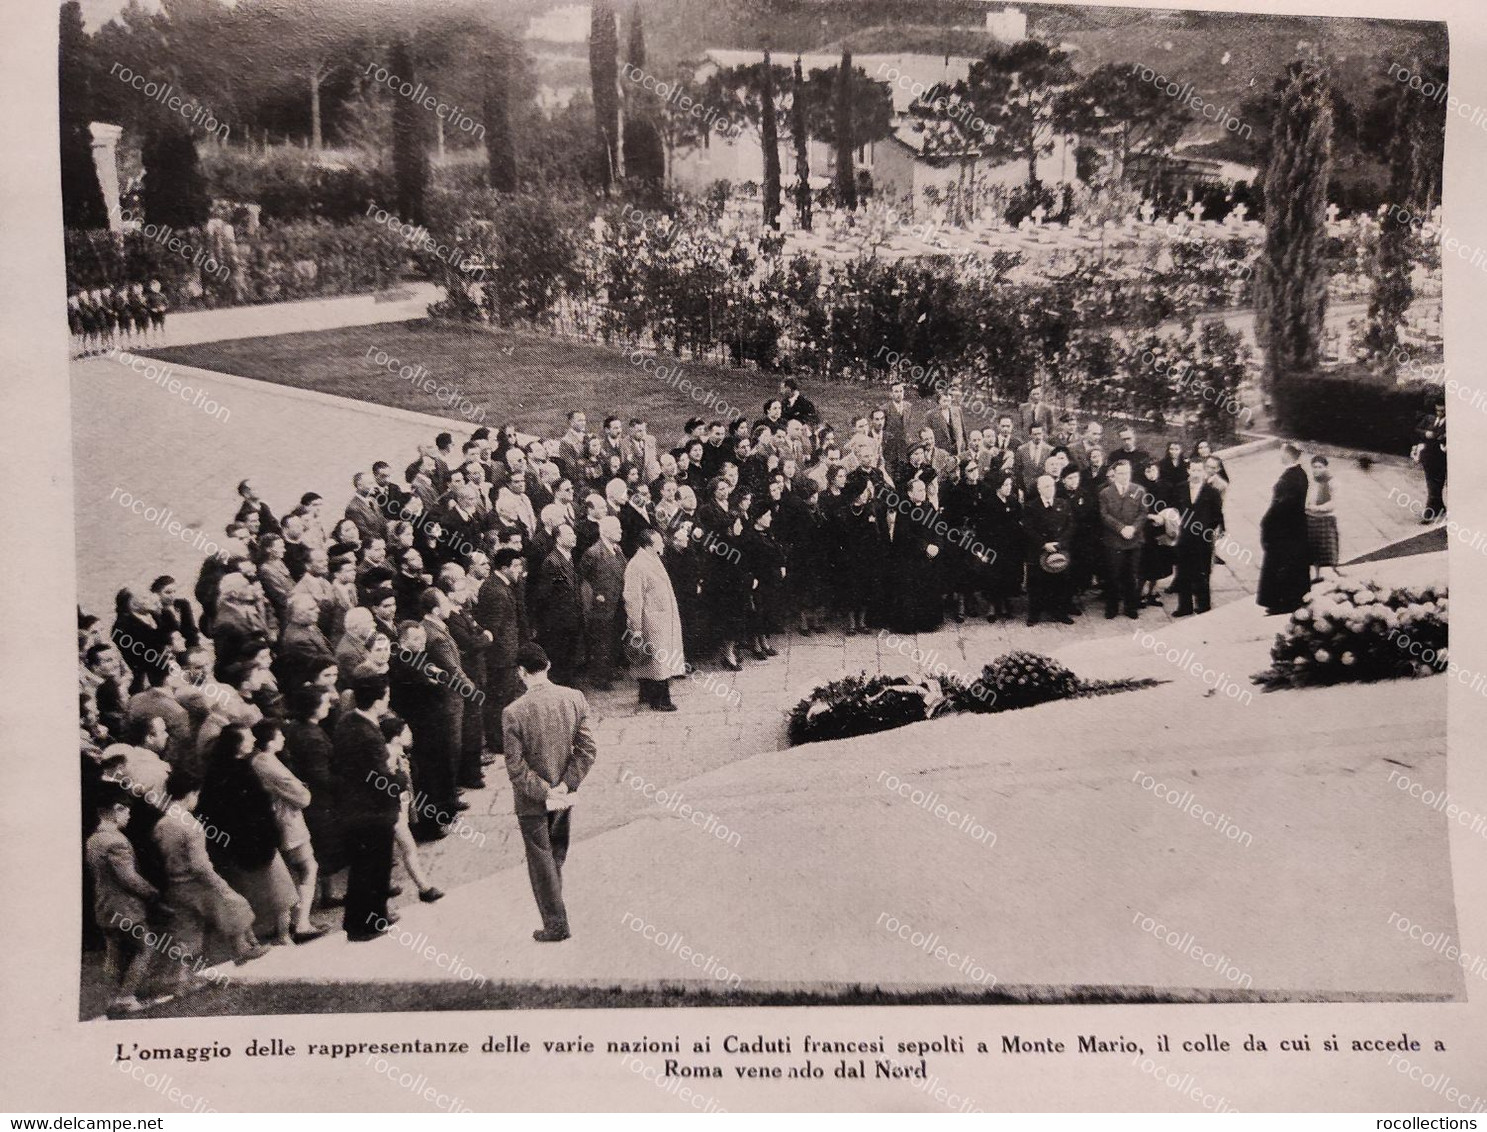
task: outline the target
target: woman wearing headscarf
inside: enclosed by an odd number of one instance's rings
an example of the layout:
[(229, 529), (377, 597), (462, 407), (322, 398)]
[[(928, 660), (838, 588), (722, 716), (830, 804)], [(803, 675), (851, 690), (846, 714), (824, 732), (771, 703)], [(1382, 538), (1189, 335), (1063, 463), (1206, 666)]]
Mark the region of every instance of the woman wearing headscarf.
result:
[(627, 621), (626, 643), (632, 659), (632, 672), (639, 684), (640, 701), (658, 712), (676, 711), (669, 689), (671, 679), (686, 674), (687, 666), (682, 625), (676, 595), (661, 556), (664, 546), (663, 536), (658, 531), (648, 530), (642, 533), (635, 552), (625, 569), (624, 608)]
[(253, 768), (254, 743), (252, 733), (242, 726), (230, 725), (220, 733), (208, 758), (197, 813), (203, 824), (221, 832), (208, 840), (208, 851), (218, 872), (254, 909), (254, 931), (259, 940), (289, 945), (291, 913), (297, 895), (293, 881), (279, 853), (280, 831), (271, 797)]

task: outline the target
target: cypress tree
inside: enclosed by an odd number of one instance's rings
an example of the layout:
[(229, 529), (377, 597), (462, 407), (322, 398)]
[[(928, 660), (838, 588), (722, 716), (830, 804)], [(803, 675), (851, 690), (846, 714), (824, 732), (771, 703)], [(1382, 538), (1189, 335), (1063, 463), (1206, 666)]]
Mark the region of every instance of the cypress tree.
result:
[(761, 86), (761, 142), (763, 150), (763, 217), (765, 225), (772, 228), (778, 228), (781, 208), (781, 174), (777, 123), (776, 119), (773, 68), (770, 53), (765, 50)]
[(1401, 83), (1395, 94), (1394, 124), (1388, 155), (1390, 171), (1389, 204), (1380, 219), (1381, 228), (1364, 344), (1374, 365), (1391, 374), (1397, 369), (1399, 331), (1414, 297), (1410, 257), (1411, 233), (1417, 210), (1424, 208), (1419, 193), (1419, 147), (1426, 128), (1417, 110), (1420, 100), (1417, 94)]
[(607, 195), (618, 168), (620, 156), (617, 149), (619, 129), (619, 111), (617, 89), (617, 32), (615, 16), (609, 0), (592, 0), (589, 56), (596, 131), (596, 165), (600, 182)]
[(510, 121), (510, 98), (509, 53), (502, 42), (495, 50), (488, 49), (483, 56), (484, 72), (483, 111), (489, 182), (492, 189), (501, 192), (515, 191), (518, 183), (517, 161)]
[(806, 109), (807, 92), (803, 76), (801, 59), (798, 55), (794, 63), (791, 117), (791, 131), (793, 140), (797, 181), (795, 196), (799, 228), (808, 231), (812, 229), (812, 201), (809, 181), (810, 175)]
[[(398, 215), (418, 226), (427, 222), (425, 197), (428, 180), (428, 160), (425, 143), (426, 111), (410, 98), (395, 97), (392, 110), (393, 160)], [(417, 84), (413, 53), (406, 41), (400, 39), (393, 44), (388, 67), (407, 83)]]
[[(626, 178), (638, 184), (645, 196), (657, 195), (665, 175), (665, 149), (657, 124), (655, 100), (639, 83), (627, 84), (622, 146)], [(645, 69), (646, 52), (640, 7), (636, 2), (631, 12), (627, 45), (627, 60), (632, 76)]]
[(187, 127), (167, 119), (147, 135), (142, 147), (144, 174), (142, 193), (144, 222), (179, 228), (199, 227), (205, 224), (210, 212), (210, 199), (193, 136)]
[(1293, 62), (1282, 90), (1271, 136), (1271, 150), (1265, 179), (1266, 233), (1256, 281), (1256, 328), (1265, 350), (1264, 382), (1272, 393), (1284, 379), (1313, 370), (1318, 364), (1327, 300), (1327, 272), (1324, 257), (1326, 192), (1332, 165), (1331, 146), (1333, 118), (1327, 75), (1318, 62)]
[(846, 208), (855, 209), (857, 205), (856, 183), (853, 156), (853, 140), (851, 90), (852, 57), (849, 49), (844, 49), (837, 77), (835, 97), (836, 171), (836, 185), (839, 202)]
[(94, 112), (92, 84), (93, 61), (91, 44), (85, 32), (79, 0), (68, 0), (60, 8), (59, 67), (59, 108), (61, 187), (64, 225), (69, 228), (89, 229), (107, 227), (108, 215), (92, 154), (92, 137), (89, 124)]

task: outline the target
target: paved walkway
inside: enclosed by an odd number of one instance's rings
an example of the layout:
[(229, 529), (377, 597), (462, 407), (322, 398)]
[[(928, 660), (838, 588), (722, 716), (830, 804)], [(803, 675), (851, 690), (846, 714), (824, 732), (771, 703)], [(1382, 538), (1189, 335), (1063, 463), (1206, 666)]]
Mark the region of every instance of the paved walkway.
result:
[[(510, 867), (456, 891), (438, 905), (406, 907), (395, 936), (364, 946), (333, 936), (229, 971), (239, 1009), (291, 1009), (299, 986), (333, 981), (366, 1010), (414, 985), (455, 981), (429, 954), (459, 955), (467, 980), (724, 989), (730, 974), (746, 989), (861, 985), (895, 991), (941, 986), (973, 994), (991, 987), (1016, 999), (1068, 999), (1080, 988), (1193, 996), (1455, 998), (1464, 990), (1459, 967), (1390, 926), (1391, 912), (1451, 934), (1455, 928), (1446, 818), (1389, 783), (1392, 766), (1433, 790), (1445, 785), (1445, 679), (1434, 678), (1242, 697), (1218, 695), (1128, 634), (1056, 648), (1059, 658), (1092, 676), (1152, 676), (1169, 681), (1154, 689), (985, 717), (958, 716), (860, 739), (763, 754), (706, 772), (658, 763), (643, 746), (601, 744), (598, 790), (581, 790), (577, 828), (592, 829), (625, 771), (648, 775), (730, 833), (723, 837), (622, 786), (627, 823), (577, 843), (564, 879), (576, 938), (557, 948), (530, 942), (535, 912), (523, 867)], [(1217, 613), (1159, 630), (1163, 643), (1192, 653), (1240, 682), (1264, 665), (1276, 621), (1238, 602)], [(1445, 555), (1377, 563), (1369, 576), (1401, 583), (1444, 580)], [(900, 940), (895, 924), (939, 938), (956, 962)], [(937, 800), (974, 823), (970, 828), (931, 812)], [(900, 781), (934, 800), (923, 806), (900, 794)]]
[[(171, 376), (207, 392), (229, 415), (210, 415), (117, 361), (92, 358), (73, 364), (75, 500), (79, 599), (84, 609), (108, 617), (117, 588), (170, 572), (190, 588), (204, 555), (194, 532), (214, 538), (237, 507), (235, 484), (248, 474), (277, 511), (313, 488), (327, 497), (327, 516), (338, 515), (351, 492), (350, 473), (384, 457), (400, 468), (415, 446), (449, 425), (448, 420), (182, 367), (172, 367)], [(994, 657), (1017, 647), (1046, 652), (1124, 632), (1127, 622), (1106, 622), (1094, 607), (1072, 627), (969, 621), (909, 640), (876, 636), (845, 637), (840, 633), (778, 639), (782, 655), (768, 662), (747, 661), (739, 674), (708, 670), (675, 689), (680, 712), (667, 716), (639, 710), (631, 689), (593, 695), (601, 750), (624, 753), (624, 765), (649, 782), (675, 782), (784, 745), (784, 713), (817, 685), (847, 673), (912, 672), (916, 648), (928, 666), (940, 662), (970, 678)], [(1232, 459), (1228, 518), (1233, 544), (1214, 576), (1215, 602), (1249, 602), (1259, 572), (1258, 522), (1279, 464), (1273, 448)], [(478, 879), (522, 860), (503, 774), (493, 774), (491, 788), (471, 798), (466, 840), (448, 839), (426, 853), (444, 888)], [(1411, 532), (1413, 516), (1387, 499), (1390, 487), (1417, 492), (1410, 469), (1377, 463), (1368, 471), (1336, 461), (1344, 560)], [(580, 836), (591, 836), (634, 819), (634, 801), (619, 780), (620, 764), (614, 761), (590, 784)], [(182, 539), (124, 504), (133, 497), (187, 526)], [(1168, 598), (1163, 609), (1143, 612), (1142, 626), (1166, 627), (1175, 601)], [(141, 439), (140, 421), (151, 421), (149, 440)]]
[[(72, 367), (78, 592), (83, 608), (107, 616), (117, 587), (170, 572), (190, 586), (203, 556), (202, 541), (216, 536), (236, 507), (235, 483), (250, 474), (273, 507), (283, 510), (306, 489), (322, 492), (331, 518), (350, 495), (350, 474), (383, 457), (398, 465), (416, 446), (449, 426), (449, 420), (178, 366), (137, 373), (114, 359), (77, 360)], [(911, 672), (918, 656), (971, 676), (992, 658), (1016, 647), (1056, 653), (1087, 643), (1128, 639), (1127, 622), (1107, 623), (1093, 610), (1073, 626), (967, 623), (908, 640), (889, 637), (785, 636), (779, 657), (735, 674), (708, 670), (675, 690), (681, 711), (668, 717), (639, 711), (629, 691), (593, 695), (601, 751), (610, 753), (586, 787), (577, 836), (582, 840), (634, 825), (650, 804), (633, 791), (634, 782), (672, 787), (783, 746), (785, 712), (819, 683), (853, 672)], [(172, 318), (169, 345), (421, 318), (433, 289), (411, 288), (409, 293), (182, 314)], [(489, 788), (473, 796), (463, 833), (424, 850), (435, 876), (445, 889), (475, 883), (521, 865), (521, 851), (504, 776), (493, 773)], [(1369, 471), (1335, 460), (1344, 561), (1411, 532), (1414, 518), (1388, 495), (1421, 492), (1412, 469), (1377, 463)], [(1273, 448), (1232, 459), (1227, 565), (1214, 571), (1215, 602), (1249, 606), (1260, 564), (1257, 529), (1279, 463)], [(1143, 612), (1141, 626), (1165, 631), (1171, 624), (1169, 598), (1164, 609)], [(517, 884), (513, 910), (531, 898)], [(167, 528), (173, 519), (185, 529), (174, 535)], [(805, 755), (781, 754), (787, 765)], [(170, 392), (172, 378), (188, 391)]]
[[(375, 293), (268, 304), (187, 311), (168, 314), (164, 336), (134, 345), (143, 350), (225, 340), (334, 329), (346, 327), (424, 318), (429, 304), (443, 298), (443, 288), (429, 282), (412, 282)], [(130, 343), (120, 342), (121, 349), (130, 349)]]

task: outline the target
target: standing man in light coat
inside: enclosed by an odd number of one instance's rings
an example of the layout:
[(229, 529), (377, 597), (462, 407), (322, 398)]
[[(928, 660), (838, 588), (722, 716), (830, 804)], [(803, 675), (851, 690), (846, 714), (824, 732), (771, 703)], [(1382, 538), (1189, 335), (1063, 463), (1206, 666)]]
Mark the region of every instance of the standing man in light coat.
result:
[(668, 712), (677, 710), (670, 697), (669, 680), (687, 673), (681, 622), (675, 594), (661, 556), (664, 546), (664, 537), (654, 529), (642, 533), (637, 550), (625, 569), (624, 606), (627, 619), (627, 643), (636, 659), (633, 670), (639, 683), (640, 701), (654, 710)]

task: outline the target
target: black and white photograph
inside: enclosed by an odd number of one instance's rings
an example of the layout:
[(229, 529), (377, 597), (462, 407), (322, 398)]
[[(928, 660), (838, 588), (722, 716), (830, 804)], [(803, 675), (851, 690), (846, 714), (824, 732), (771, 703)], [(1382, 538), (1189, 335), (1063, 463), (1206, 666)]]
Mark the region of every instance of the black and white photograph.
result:
[[(55, 793), (55, 958), (75, 973), (65, 1014), (141, 1082), (150, 1046), (211, 1045), (229, 1018), (379, 1015), (381, 1030), (521, 1050), (531, 1019), (667, 1097), (634, 1103), (709, 1112), (771, 1104), (707, 1078), (815, 1076), (897, 1088), (898, 1105), (931, 1111), (994, 1111), (995, 1091), (943, 1095), (953, 1059), (1104, 1055), (1130, 1066), (1132, 1107), (1234, 1112), (1266, 1105), (1171, 1073), (1184, 1051), (1352, 1059), (1410, 1109), (1487, 1112), (1487, 1078), (1420, 1086), (1432, 1014), (1487, 997), (1487, 942), (1464, 935), (1463, 870), (1480, 872), (1487, 811), (1447, 777), (1447, 701), (1487, 695), (1450, 644), (1449, 557), (1487, 552), (1448, 480), (1447, 423), (1487, 405), (1446, 363), (1445, 273), (1475, 285), (1487, 249), (1457, 235), (1477, 202), (1446, 192), (1459, 135), (1479, 148), (1487, 108), (1460, 98), (1458, 27), (1428, 8), (1250, 11), (943, 0), (66, 0), (56, 10), (60, 242), (66, 301), (49, 285), (70, 434), (50, 438), (70, 472), (72, 521), (53, 533), (75, 567), (78, 775)], [(381, 1107), (471, 1111), (439, 1072), (347, 1016), (301, 1032), (299, 1059), (367, 1061)], [(912, 1008), (1091, 1007), (1074, 1033), (1056, 1009), (915, 1023)], [(1244, 1007), (1337, 1004), (1320, 1018), (1260, 1028)], [(1364, 1025), (1365, 1009), (1409, 1006), (1410, 1027)]]

